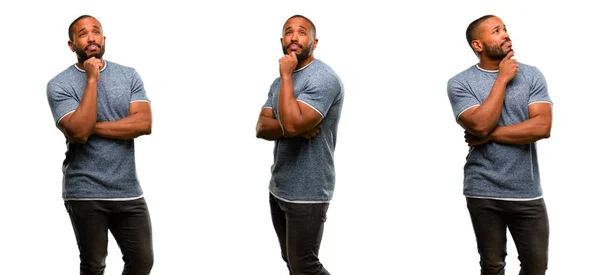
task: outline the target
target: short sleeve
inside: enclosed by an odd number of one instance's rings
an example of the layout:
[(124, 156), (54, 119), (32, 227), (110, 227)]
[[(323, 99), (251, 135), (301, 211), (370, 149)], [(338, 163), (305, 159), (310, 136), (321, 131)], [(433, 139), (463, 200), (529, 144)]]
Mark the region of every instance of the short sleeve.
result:
[(139, 74), (134, 69), (132, 77), (131, 98), (130, 102), (137, 102), (141, 101), (150, 102), (149, 98), (147, 97), (143, 82)]
[(59, 121), (66, 115), (76, 110), (79, 105), (80, 101), (76, 97), (76, 95), (55, 81), (50, 81), (47, 85), (47, 97), (54, 120), (56, 125), (58, 126)]
[(533, 69), (531, 87), (531, 93), (529, 99), (528, 105), (541, 102), (552, 103), (548, 93), (547, 83), (542, 73), (538, 69), (534, 67)]
[(308, 84), (306, 88), (299, 93), (296, 99), (308, 105), (317, 111), (323, 117), (325, 117), (330, 108), (339, 96), (341, 93), (343, 88), (340, 80), (336, 77), (332, 75), (328, 75), (328, 77), (314, 78)]
[(273, 108), (273, 97), (274, 89), (276, 89), (277, 85), (276, 86), (277, 80), (275, 80), (272, 84), (270, 88), (268, 93), (268, 97), (265, 103), (264, 103), (262, 108)]
[(464, 85), (454, 78), (453, 78), (448, 81), (447, 87), (447, 91), (448, 95), (452, 108), (455, 119), (458, 121), (459, 116), (466, 110), (472, 107), (481, 105), (481, 103), (469, 89)]

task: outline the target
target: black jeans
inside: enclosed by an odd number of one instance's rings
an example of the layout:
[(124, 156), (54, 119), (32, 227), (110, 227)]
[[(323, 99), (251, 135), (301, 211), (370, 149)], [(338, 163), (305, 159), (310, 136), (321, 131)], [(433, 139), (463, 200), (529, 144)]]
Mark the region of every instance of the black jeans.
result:
[(319, 261), (318, 255), (329, 203), (289, 203), (278, 199), (270, 194), (269, 198), (272, 221), (279, 241), (282, 258), (286, 262), (290, 275), (328, 275), (330, 274)]
[(65, 202), (75, 234), (80, 254), (80, 275), (100, 275), (104, 273), (108, 241), (108, 231), (110, 230), (123, 255), (124, 266), (123, 275), (149, 275), (153, 264), (153, 253), (151, 225), (148, 209), (144, 198), (133, 200), (119, 201), (85, 200), (74, 200)]
[(481, 275), (504, 275), (507, 236), (506, 229), (508, 228), (515, 243), (521, 265), (520, 275), (545, 275), (548, 263), (549, 225), (545, 204), (543, 199), (528, 201), (510, 201), (487, 199), (467, 198), (467, 203), (477, 241), (478, 249), (480, 256)]

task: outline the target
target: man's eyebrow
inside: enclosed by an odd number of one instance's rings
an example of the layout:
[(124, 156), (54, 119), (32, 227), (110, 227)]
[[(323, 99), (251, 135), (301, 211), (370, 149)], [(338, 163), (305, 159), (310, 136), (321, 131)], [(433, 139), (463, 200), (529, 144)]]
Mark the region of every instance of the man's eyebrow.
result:
[[(98, 29), (100, 30), (101, 28), (98, 26), (95, 25), (91, 28)], [(87, 28), (85, 28), (85, 27), (81, 29), (77, 32), (79, 33), (85, 30)]]
[[(298, 26), (301, 28), (305, 30), (309, 30), (307, 28), (301, 25), (302, 26)], [(288, 26), (288, 27), (283, 30), (286, 31), (287, 31), (287, 30), (292, 28), (292, 26)]]

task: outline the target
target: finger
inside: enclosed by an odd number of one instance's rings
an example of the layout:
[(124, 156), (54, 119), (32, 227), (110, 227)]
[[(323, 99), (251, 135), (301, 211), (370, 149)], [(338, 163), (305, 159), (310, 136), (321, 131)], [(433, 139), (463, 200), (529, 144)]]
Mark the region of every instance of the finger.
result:
[(297, 60), (296, 54), (293, 50), (290, 54), (291, 57), (295, 60)]
[(505, 57), (504, 60), (510, 60), (514, 55), (514, 51), (510, 51)]

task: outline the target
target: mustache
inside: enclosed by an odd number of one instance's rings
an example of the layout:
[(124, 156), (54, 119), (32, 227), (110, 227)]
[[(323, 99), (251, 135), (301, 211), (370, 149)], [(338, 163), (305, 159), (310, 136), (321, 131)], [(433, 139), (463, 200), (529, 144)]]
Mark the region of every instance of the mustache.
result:
[(98, 49), (100, 49), (103, 47), (99, 44), (95, 43), (91, 43), (87, 45), (84, 49), (85, 50), (87, 50), (89, 46), (95, 45), (94, 46), (98, 47)]
[(511, 42), (513, 41), (509, 38), (508, 38), (503, 42), (501, 44), (502, 47), (505, 43), (509, 42)]
[(301, 49), (303, 49), (302, 45), (301, 45), (297, 43), (291, 43), (287, 45), (286, 48), (288, 48), (292, 45), (296, 45), (297, 46)]

